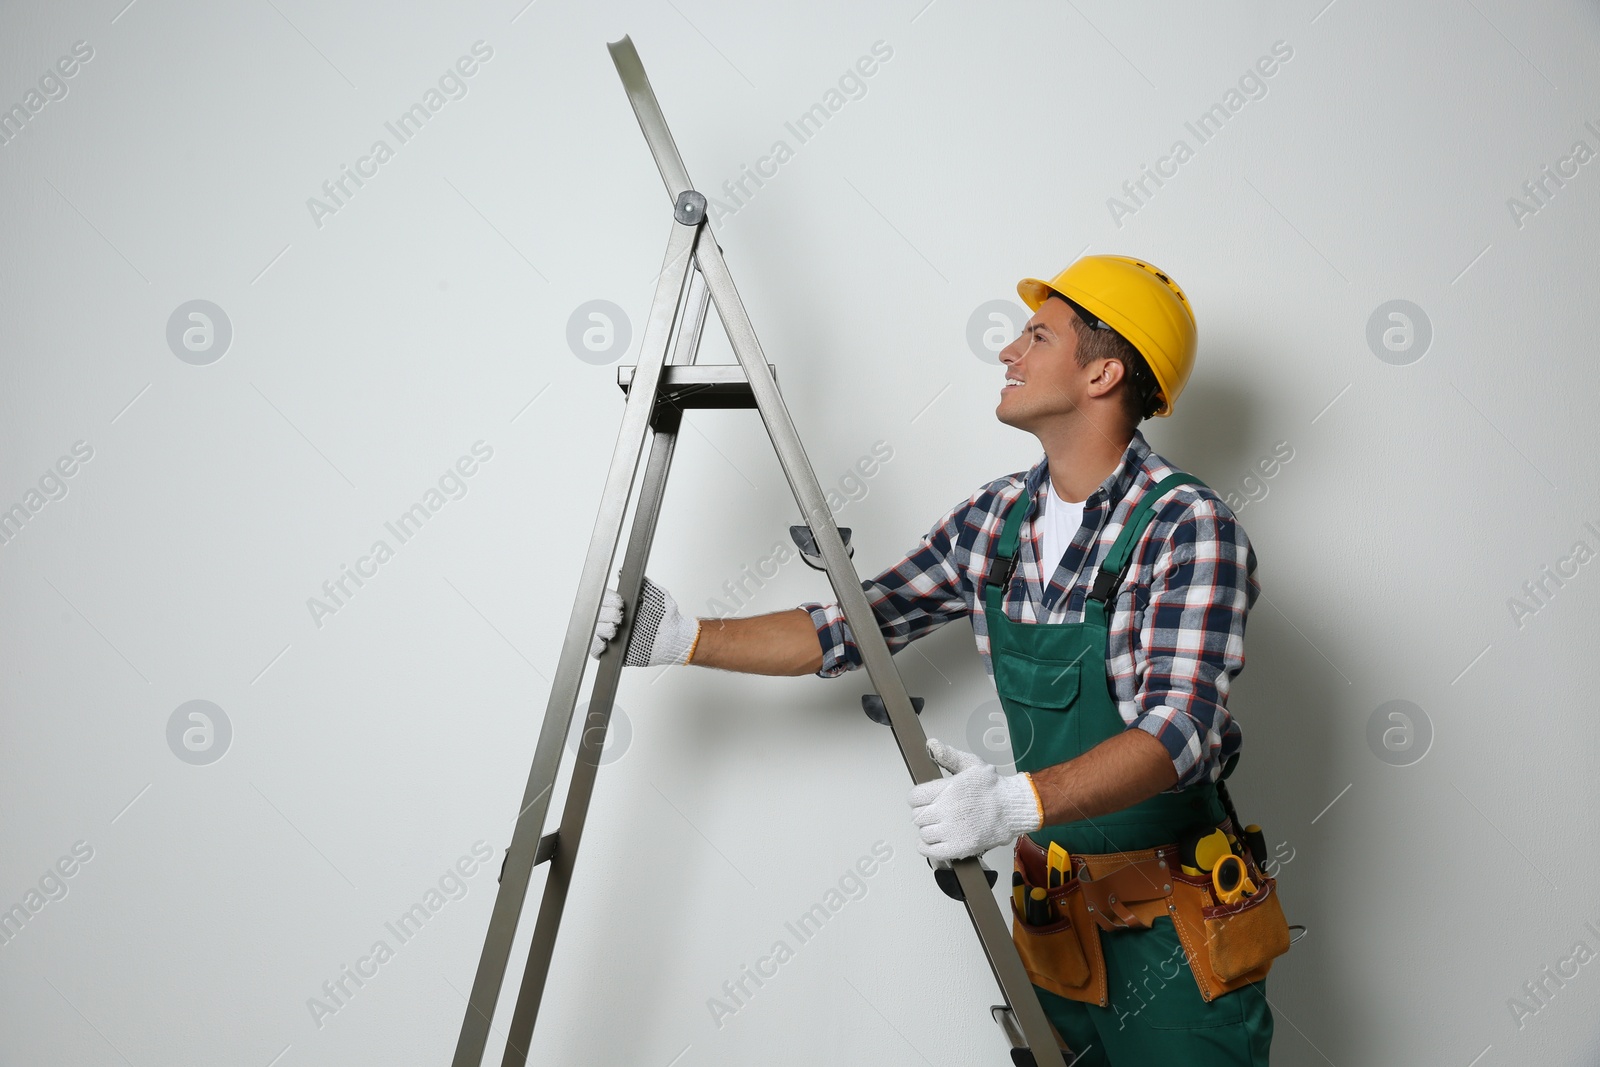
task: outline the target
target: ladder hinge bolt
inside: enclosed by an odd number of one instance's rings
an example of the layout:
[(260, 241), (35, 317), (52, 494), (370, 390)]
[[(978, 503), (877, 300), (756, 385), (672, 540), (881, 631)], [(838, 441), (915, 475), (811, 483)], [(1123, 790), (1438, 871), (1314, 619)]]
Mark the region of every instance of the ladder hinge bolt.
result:
[(691, 188), (680, 193), (674, 208), (674, 218), (680, 223), (686, 225), (697, 225), (705, 218), (707, 203), (705, 196)]

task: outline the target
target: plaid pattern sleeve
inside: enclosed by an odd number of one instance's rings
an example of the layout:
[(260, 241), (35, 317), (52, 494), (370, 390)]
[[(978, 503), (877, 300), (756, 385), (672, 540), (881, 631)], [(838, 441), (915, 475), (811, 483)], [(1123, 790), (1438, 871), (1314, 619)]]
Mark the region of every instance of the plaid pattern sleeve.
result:
[[(955, 549), (979, 494), (955, 506), (932, 527), (910, 554), (861, 585), (892, 655), (910, 642), (970, 613), (973, 602), (971, 587), (955, 562)], [(809, 612), (824, 655), (819, 677), (831, 678), (863, 666), (860, 651), (838, 604), (805, 603), (800, 606)]]
[(1147, 584), (1133, 591), (1136, 599), (1130, 623), (1138, 639), (1119, 642), (1123, 653), (1107, 663), (1112, 675), (1127, 673), (1138, 679), (1131, 727), (1144, 730), (1162, 742), (1178, 772), (1174, 791), (1216, 777), (1240, 744), (1240, 730), (1225, 708), (1231, 681), (1243, 669), (1245, 617), (1259, 594), (1253, 549), (1243, 531), (1224, 504), (1189, 487), (1166, 504), (1158, 518), (1166, 532), (1146, 549), (1154, 553)]
[[(1171, 756), (1178, 778), (1172, 792), (1216, 777), (1242, 744), (1241, 730), (1225, 708), (1232, 680), (1242, 670), (1245, 617), (1259, 595), (1254, 551), (1242, 527), (1217, 492), (1190, 484), (1173, 490), (1162, 502), (1136, 547), (1126, 577), (1108, 614), (1106, 681), (1126, 725), (1155, 735)], [(1020, 532), (1016, 574), (1001, 603), (1008, 619), (1025, 623), (1081, 623), (1086, 594), (1102, 561), (1145, 492), (1177, 468), (1153, 451), (1136, 430), (1119, 465), (1085, 501), (1081, 525), (1060, 561), (1039, 559), (1038, 500), (1048, 489), (1047, 456), (1028, 470), (993, 480), (946, 514), (905, 558), (861, 585), (892, 653), (957, 617), (969, 617), (984, 670), (993, 676), (987, 622), (975, 591), (991, 570), (1005, 514), (1013, 502), (1026, 509)], [(824, 656), (818, 676), (833, 677), (861, 666), (860, 653), (838, 606), (806, 603)]]

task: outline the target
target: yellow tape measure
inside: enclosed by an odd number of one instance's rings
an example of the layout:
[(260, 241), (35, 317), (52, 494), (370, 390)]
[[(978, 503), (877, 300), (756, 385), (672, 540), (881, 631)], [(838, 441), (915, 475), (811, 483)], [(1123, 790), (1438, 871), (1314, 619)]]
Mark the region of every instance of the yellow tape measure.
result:
[(1258, 888), (1248, 876), (1242, 857), (1230, 853), (1217, 860), (1211, 871), (1213, 884), (1219, 902), (1226, 904), (1236, 903), (1245, 897), (1253, 894)]
[(1218, 861), (1231, 851), (1227, 836), (1219, 829), (1213, 829), (1202, 833), (1198, 833), (1187, 838), (1180, 844), (1180, 865), (1183, 872), (1192, 875), (1202, 875), (1210, 872)]

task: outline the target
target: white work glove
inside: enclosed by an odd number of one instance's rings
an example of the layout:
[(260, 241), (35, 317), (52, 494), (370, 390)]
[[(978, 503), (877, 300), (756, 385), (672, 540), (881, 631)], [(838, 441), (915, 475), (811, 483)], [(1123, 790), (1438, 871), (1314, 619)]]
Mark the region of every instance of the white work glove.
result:
[(619, 593), (609, 587), (603, 594), (602, 603), (589, 650), (591, 657), (598, 659), (607, 644), (614, 636), (623, 616), (623, 602)]
[[(670, 593), (645, 578), (624, 662), (625, 666), (677, 665), (686, 663), (698, 637), (700, 620), (683, 617)], [(608, 642), (614, 637), (623, 615), (623, 601), (615, 589), (607, 589), (604, 594), (590, 649), (591, 657), (598, 658)]]
[(926, 748), (932, 760), (955, 775), (914, 785), (908, 796), (914, 824), (920, 828), (919, 852), (933, 860), (953, 860), (980, 855), (1042, 826), (1042, 804), (1028, 773), (1003, 776), (983, 758), (929, 737)]

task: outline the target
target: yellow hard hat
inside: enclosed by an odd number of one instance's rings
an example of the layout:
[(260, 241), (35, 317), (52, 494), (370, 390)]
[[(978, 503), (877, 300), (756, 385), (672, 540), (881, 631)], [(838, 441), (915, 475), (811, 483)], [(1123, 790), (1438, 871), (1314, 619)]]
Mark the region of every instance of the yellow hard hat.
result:
[(1037, 310), (1053, 290), (1092, 313), (1129, 341), (1145, 360), (1161, 388), (1162, 405), (1153, 415), (1169, 416), (1192, 371), (1198, 341), (1192, 307), (1182, 290), (1168, 275), (1147, 262), (1125, 256), (1093, 255), (1080, 258), (1048, 282), (1030, 277), (1019, 282), (1016, 290), (1031, 310)]

